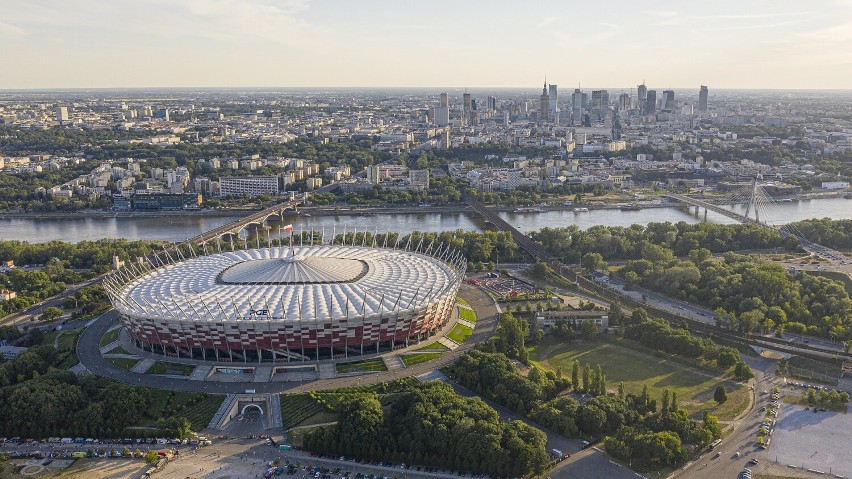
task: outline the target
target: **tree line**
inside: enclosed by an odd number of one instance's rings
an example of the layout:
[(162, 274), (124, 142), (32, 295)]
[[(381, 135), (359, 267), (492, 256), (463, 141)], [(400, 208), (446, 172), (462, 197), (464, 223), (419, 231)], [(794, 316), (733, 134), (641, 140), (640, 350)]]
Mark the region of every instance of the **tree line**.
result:
[(771, 264), (751, 256), (729, 252), (719, 259), (713, 258), (707, 249), (694, 250), (686, 260), (675, 258), (670, 250), (658, 248), (664, 253), (626, 262), (622, 272), (628, 285), (636, 284), (672, 297), (708, 306), (716, 311), (716, 325), (744, 332), (776, 330), (801, 332), (839, 339), (849, 339), (852, 335), (852, 302), (843, 284), (827, 278), (798, 272), (792, 274), (779, 265)]
[(623, 387), (618, 387), (618, 394), (606, 391), (605, 377), (598, 367), (595, 373), (588, 364), (584, 369), (580, 380), (579, 363), (574, 363), (574, 383), (593, 397), (582, 403), (563, 392), (573, 383), (550, 371), (543, 373), (534, 367), (526, 378), (517, 372), (509, 359), (502, 353), (491, 353), (475, 350), (464, 355), (458, 362), (445, 368), (445, 372), (456, 381), (481, 395), (507, 406), (544, 426), (568, 437), (584, 434), (593, 436), (612, 435), (605, 443), (608, 452), (624, 460), (634, 460), (634, 467), (642, 470), (681, 465), (688, 457), (687, 447), (693, 450), (701, 449), (721, 435), (716, 418), (707, 414), (702, 422), (690, 420), (686, 411), (678, 406), (676, 395), (664, 389), (661, 408), (657, 411), (657, 402), (651, 399), (646, 388), (641, 395), (625, 394)]
[(437, 382), (419, 384), (403, 383), (391, 394), (379, 396), (375, 393), (356, 394), (340, 406), (338, 422), (335, 426), (315, 429), (306, 434), (303, 443), (306, 449), (324, 454), (434, 466), (454, 470), (488, 474), (497, 477), (520, 477), (530, 474), (540, 474), (549, 464), (545, 434), (519, 421), (501, 422), (498, 413), (478, 398), (467, 398), (457, 395), (449, 385)]

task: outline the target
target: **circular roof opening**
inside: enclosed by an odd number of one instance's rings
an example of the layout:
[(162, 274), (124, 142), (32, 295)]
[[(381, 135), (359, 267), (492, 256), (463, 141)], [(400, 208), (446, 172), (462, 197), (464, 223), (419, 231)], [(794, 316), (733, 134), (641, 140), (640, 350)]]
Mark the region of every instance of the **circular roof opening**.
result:
[(360, 260), (344, 258), (294, 255), (282, 258), (260, 259), (253, 259), (240, 262), (223, 270), (217, 277), (217, 282), (227, 284), (305, 284), (328, 283), (346, 283), (355, 281), (365, 275), (369, 268), (366, 262)]

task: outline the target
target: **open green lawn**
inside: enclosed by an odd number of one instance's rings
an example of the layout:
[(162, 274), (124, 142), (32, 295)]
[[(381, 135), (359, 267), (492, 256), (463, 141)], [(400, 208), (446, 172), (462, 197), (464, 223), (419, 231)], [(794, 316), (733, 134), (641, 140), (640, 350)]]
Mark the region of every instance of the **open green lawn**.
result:
[(379, 358), (371, 359), (362, 361), (339, 363), (336, 366), (338, 373), (365, 372), (374, 371), (386, 371), (387, 369), (383, 361)]
[(157, 362), (146, 371), (145, 374), (165, 374), (189, 376), (196, 366), (177, 363), (165, 362)]
[(459, 312), (459, 317), (464, 320), (474, 323), (478, 320), (474, 311), (464, 308), (458, 308)]
[(461, 344), (472, 334), (473, 330), (472, 328), (459, 324), (457, 324), (450, 332), (447, 337), (456, 343)]
[(401, 360), (405, 365), (407, 367), (422, 363), (430, 360), (435, 359), (443, 355), (443, 353), (437, 352), (432, 353), (425, 353), (413, 354), (401, 356)]
[(466, 300), (459, 296), (458, 295), (456, 299), (457, 303), (467, 306), (469, 306), (469, 304)]
[(443, 351), (447, 351), (450, 349), (448, 348), (442, 344), (436, 341), (427, 345), (417, 349), (418, 351), (429, 350)]
[[(748, 405), (748, 390), (738, 383), (706, 371), (687, 367), (682, 364), (632, 349), (630, 342), (565, 342), (548, 337), (542, 344), (531, 349), (529, 357), (542, 366), (552, 369), (559, 367), (564, 375), (570, 376), (574, 359), (579, 360), (582, 366), (589, 363), (594, 370), (599, 363), (606, 376), (608, 389), (615, 390), (622, 381), (626, 392), (640, 394), (644, 385), (648, 385), (652, 397), (660, 398), (665, 388), (677, 393), (680, 405), (692, 413), (709, 410), (723, 420), (733, 418)], [(728, 400), (720, 406), (711, 399), (718, 384), (724, 384), (728, 392)]]
[(118, 328), (107, 332), (101, 339), (99, 345), (102, 348), (115, 341), (119, 338), (120, 328)]
[(126, 358), (106, 358), (106, 360), (112, 364), (117, 367), (125, 370), (129, 370), (133, 368), (140, 360), (139, 358), (134, 359)]

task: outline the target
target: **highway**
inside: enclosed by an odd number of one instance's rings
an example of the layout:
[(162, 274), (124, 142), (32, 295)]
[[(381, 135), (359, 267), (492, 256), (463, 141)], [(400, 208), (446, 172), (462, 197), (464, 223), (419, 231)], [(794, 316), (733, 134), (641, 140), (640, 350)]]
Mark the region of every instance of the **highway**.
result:
[(42, 326), (49, 325), (51, 328), (55, 323), (46, 323), (38, 321), (34, 318), (41, 314), (43, 310), (49, 307), (61, 307), (64, 300), (81, 289), (100, 282), (102, 277), (98, 277), (85, 282), (67, 286), (63, 292), (22, 310), (3, 317), (0, 321), (0, 325), (13, 325), (22, 326), (35, 325)]

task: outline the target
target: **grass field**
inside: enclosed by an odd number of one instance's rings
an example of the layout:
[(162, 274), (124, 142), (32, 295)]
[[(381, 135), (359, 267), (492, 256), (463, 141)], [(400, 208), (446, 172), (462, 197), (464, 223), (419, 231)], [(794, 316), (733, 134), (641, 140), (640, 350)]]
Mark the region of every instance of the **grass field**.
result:
[(401, 360), (405, 365), (407, 367), (425, 362), (430, 360), (435, 359), (443, 355), (443, 353), (437, 352), (433, 353), (427, 353), (413, 354), (401, 356)]
[(121, 369), (126, 370), (130, 370), (141, 360), (137, 358), (135, 359), (126, 358), (106, 358), (106, 360), (115, 366)]
[(113, 350), (108, 351), (108, 353), (115, 354), (133, 354), (124, 349), (123, 347), (119, 345), (112, 349)]
[(427, 345), (417, 349), (419, 351), (427, 350), (444, 351), (449, 351), (449, 348), (448, 348), (442, 344), (436, 341)]
[(336, 366), (338, 373), (364, 372), (373, 371), (386, 371), (387, 369), (384, 363), (381, 359), (377, 358), (368, 360), (343, 363), (338, 363)]
[(58, 343), (58, 348), (59, 356), (63, 358), (59, 364), (58, 367), (62, 369), (67, 369), (79, 363), (79, 360), (76, 354), (76, 346), (78, 338), (82, 333), (82, 329), (79, 330), (67, 331), (62, 332), (59, 336)]
[(150, 389), (152, 393), (152, 402), (144, 414), (151, 424), (155, 423), (157, 419), (163, 417), (182, 416), (187, 418), (192, 424), (192, 430), (197, 431), (207, 427), (210, 421), (224, 400), (224, 396), (199, 393), (191, 393)]
[(115, 329), (107, 332), (101, 339), (99, 345), (102, 348), (115, 341), (118, 339), (120, 331), (120, 327), (119, 329)]
[[(646, 384), (652, 396), (659, 399), (664, 388), (677, 393), (680, 405), (695, 415), (706, 408), (722, 420), (733, 418), (748, 405), (748, 391), (738, 383), (706, 371), (687, 367), (681, 364), (631, 349), (629, 341), (619, 345), (608, 342), (563, 342), (547, 337), (542, 344), (530, 350), (530, 358), (540, 365), (552, 369), (561, 368), (564, 375), (570, 375), (574, 359), (579, 360), (581, 367), (587, 363), (594, 369), (600, 364), (606, 376), (608, 388), (614, 391), (622, 381), (626, 392), (639, 394)], [(712, 398), (715, 388), (720, 384), (724, 384), (728, 392), (728, 401), (718, 406)]]
[(157, 362), (146, 371), (145, 374), (167, 374), (189, 376), (196, 366), (167, 362)]
[(282, 421), (284, 428), (290, 428), (295, 427), (307, 421), (311, 418), (319, 414), (328, 413), (328, 410), (305, 393), (297, 394), (282, 394), (280, 397)]
[(450, 332), (447, 337), (456, 343), (461, 344), (472, 334), (473, 330), (472, 328), (459, 324), (457, 324)]
[(456, 299), (457, 303), (467, 306), (469, 306), (469, 304), (466, 300), (459, 296), (458, 295)]
[(463, 308), (459, 308), (459, 317), (464, 320), (474, 323), (477, 321), (476, 313), (472, 310)]

